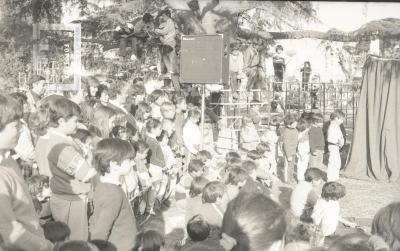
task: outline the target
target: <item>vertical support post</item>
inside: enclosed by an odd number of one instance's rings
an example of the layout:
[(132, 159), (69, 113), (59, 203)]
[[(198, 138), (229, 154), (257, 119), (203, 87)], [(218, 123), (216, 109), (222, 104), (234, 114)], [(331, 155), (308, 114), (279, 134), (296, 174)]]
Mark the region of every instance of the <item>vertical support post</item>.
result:
[(74, 68), (75, 66), (74, 73), (74, 87), (77, 92), (81, 90), (81, 72), (82, 68), (81, 63), (81, 25), (82, 24), (78, 23), (74, 25), (74, 49), (73, 47), (74, 53)]
[(326, 104), (325, 100), (326, 90), (326, 82), (323, 82), (323, 115), (325, 119), (326, 108), (325, 106)]
[(205, 113), (205, 84), (202, 84), (202, 93), (201, 110), (201, 150), (205, 149), (204, 148), (204, 131)]
[(287, 93), (288, 95), (287, 91), (288, 93), (287, 82), (284, 82), (285, 86), (285, 104), (284, 113), (286, 114), (288, 109), (287, 100)]

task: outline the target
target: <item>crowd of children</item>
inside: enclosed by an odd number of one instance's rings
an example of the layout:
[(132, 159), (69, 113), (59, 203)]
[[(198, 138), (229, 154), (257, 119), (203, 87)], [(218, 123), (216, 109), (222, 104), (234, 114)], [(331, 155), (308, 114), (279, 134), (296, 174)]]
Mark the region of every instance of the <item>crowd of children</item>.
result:
[[(0, 94), (0, 218), (1, 250), (65, 251), (70, 250), (131, 250), (152, 251), (165, 250), (166, 243), (164, 229), (145, 228), (146, 223), (161, 213), (163, 208), (174, 205), (182, 215), (186, 224), (184, 238), (175, 245), (175, 250), (269, 250), (379, 250), (400, 251), (400, 203), (394, 203), (380, 210), (374, 219), (371, 235), (357, 231), (349, 236), (347, 227), (355, 228), (356, 224), (341, 217), (339, 201), (346, 194), (344, 186), (338, 183), (341, 164), (340, 149), (344, 143), (344, 137), (340, 128), (344, 115), (341, 111), (332, 112), (327, 130), (323, 129), (324, 117), (318, 113), (303, 113), (299, 119), (293, 114), (286, 114), (282, 127), (279, 117), (272, 117), (264, 131), (253, 133), (257, 127), (249, 116), (241, 133), (246, 142), (242, 149), (226, 153), (220, 164), (221, 154), (201, 149), (202, 140), (199, 122), (201, 113), (196, 105), (186, 102), (187, 98), (183, 93), (158, 89), (146, 94), (146, 82), (139, 78), (129, 82), (120, 81), (110, 86), (100, 83), (94, 78), (86, 81), (84, 92), (44, 95), (45, 79), (36, 76), (32, 81), (29, 93)], [(274, 192), (281, 181), (295, 185), (290, 200), (290, 208), (284, 209)], [(326, 145), (329, 155), (326, 171), (323, 162)], [(328, 172), (326, 182), (324, 171)]]

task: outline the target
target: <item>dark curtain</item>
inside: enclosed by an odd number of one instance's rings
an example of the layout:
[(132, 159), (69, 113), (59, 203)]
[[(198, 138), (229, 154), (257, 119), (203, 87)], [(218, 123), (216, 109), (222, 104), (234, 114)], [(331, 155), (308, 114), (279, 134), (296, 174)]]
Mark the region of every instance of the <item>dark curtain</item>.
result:
[(361, 179), (370, 178), (382, 181), (388, 181), (393, 182), (398, 180), (400, 171), (400, 61), (385, 59), (374, 57), (369, 57), (364, 66), (361, 94), (357, 114), (350, 158), (347, 166), (345, 172), (348, 176)]

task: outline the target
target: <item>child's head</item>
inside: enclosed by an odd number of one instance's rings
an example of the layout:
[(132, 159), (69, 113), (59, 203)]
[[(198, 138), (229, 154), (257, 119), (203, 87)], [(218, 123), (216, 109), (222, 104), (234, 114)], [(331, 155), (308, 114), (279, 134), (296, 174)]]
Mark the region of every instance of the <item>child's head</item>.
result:
[(224, 215), (221, 231), (225, 234), (236, 240), (237, 244), (233, 250), (267, 250), (271, 251), (280, 250), (286, 230), (286, 213), (284, 209), (271, 199), (260, 193), (240, 193), (234, 200), (230, 202)]
[(110, 136), (112, 138), (119, 138), (124, 140), (128, 140), (129, 138), (129, 133), (128, 128), (122, 125), (116, 125), (111, 129)]
[(161, 112), (161, 113), (164, 119), (174, 119), (175, 115), (176, 109), (174, 104), (170, 102), (165, 102), (163, 103), (162, 104), (160, 108)]
[(235, 158), (236, 159), (241, 159), (240, 155), (237, 152), (231, 151), (227, 153), (226, 152), (225, 159), (227, 163), (230, 161), (230, 160)]
[(322, 114), (320, 113), (313, 113), (312, 116), (312, 121), (313, 125), (320, 127), (324, 126), (323, 125), (324, 119)]
[(284, 118), (284, 123), (286, 127), (294, 128), (296, 127), (296, 123), (297, 117), (293, 114), (287, 114)]
[(99, 251), (118, 251), (115, 245), (112, 243), (108, 241), (104, 240), (97, 239), (95, 240), (90, 240), (89, 242), (97, 247)]
[(167, 101), (167, 96), (164, 91), (157, 89), (152, 92), (149, 97), (149, 101), (152, 103), (154, 103), (160, 106), (165, 102)]
[(202, 194), (202, 192), (204, 188), (209, 182), (205, 177), (201, 176), (193, 178), (193, 179), (190, 186), (189, 193), (190, 197), (192, 197), (192, 198)]
[(275, 49), (275, 51), (279, 54), (283, 52), (283, 46), (281, 45), (277, 45)]
[(254, 125), (253, 124), (253, 120), (251, 116), (246, 114), (246, 116), (245, 114), (242, 118), (242, 126)]
[(123, 116), (122, 113), (119, 113), (114, 109), (108, 106), (98, 105), (95, 109), (93, 114), (93, 118), (92, 122), (94, 126), (98, 127), (101, 133), (101, 137), (104, 138), (108, 138), (113, 127), (117, 125), (121, 122)]
[(233, 185), (238, 186), (240, 187), (244, 185), (248, 177), (247, 171), (242, 168), (234, 168), (229, 171), (227, 182), (227, 183)]
[(206, 150), (200, 150), (202, 151), (198, 151), (195, 157), (199, 160), (206, 164), (208, 162), (212, 159), (212, 156), (210, 152)]
[(396, 202), (388, 205), (380, 209), (374, 217), (371, 228), (371, 233), (380, 237), (384, 239), (384, 240), (389, 246), (391, 250), (400, 250), (400, 202)]
[(150, 117), (151, 113), (152, 110), (150, 105), (148, 103), (144, 102), (140, 102), (138, 105), (137, 109), (135, 113), (135, 116), (136, 120), (143, 122), (147, 120)]
[(57, 221), (53, 222), (49, 221), (50, 222), (47, 222), (42, 226), (44, 233), (45, 238), (50, 241), (54, 244), (56, 243), (65, 241), (69, 239), (70, 233), (70, 229), (67, 224), (63, 223), (64, 222)]
[(131, 251), (159, 251), (163, 250), (165, 243), (165, 241), (163, 237), (159, 232), (152, 230), (148, 230), (143, 232), (138, 233), (136, 237), (136, 241), (134, 247)]
[(126, 175), (131, 169), (133, 164), (133, 160), (135, 156), (135, 151), (132, 145), (127, 141), (122, 140), (117, 138), (108, 138), (102, 140), (98, 143), (94, 152), (94, 165), (96, 169), (102, 177), (108, 173), (110, 173), (122, 175)]
[(142, 160), (147, 159), (148, 154), (149, 150), (149, 146), (148, 145), (145, 141), (141, 140), (140, 140), (136, 142), (135, 141), (134, 148), (136, 152), (136, 159), (140, 159)]
[(94, 245), (87, 241), (74, 240), (70, 240), (63, 243), (59, 246), (53, 251), (98, 251), (98, 248)]
[(320, 185), (324, 180), (325, 175), (324, 172), (317, 168), (308, 168), (305, 173), (304, 176), (305, 181), (311, 183), (316, 186)]
[(243, 160), (242, 167), (245, 171), (246, 171), (249, 176), (254, 178), (254, 177), (256, 174), (257, 165), (254, 161), (248, 160), (244, 161)]
[(96, 99), (97, 99), (104, 103), (108, 103), (109, 99), (109, 94), (108, 96), (109, 89), (106, 85), (102, 84), (101, 84), (97, 86), (97, 92), (95, 94)]
[(346, 191), (345, 186), (339, 183), (335, 182), (329, 182), (325, 183), (322, 189), (321, 198), (325, 199), (327, 201), (331, 200), (336, 201), (342, 198), (346, 195)]
[(161, 132), (162, 132), (162, 128), (161, 123), (158, 119), (149, 119), (146, 123), (146, 128), (147, 132), (151, 134), (156, 137), (160, 136)]
[(188, 171), (191, 176), (194, 177), (199, 177), (203, 175), (204, 171), (204, 163), (201, 161), (197, 159), (191, 159), (188, 166)]
[(232, 168), (239, 167), (241, 167), (242, 163), (242, 160), (239, 158), (232, 158), (230, 159), (226, 162), (227, 171), (228, 170)]
[(70, 100), (66, 98), (62, 97), (58, 97), (51, 100), (45, 104), (40, 108), (38, 113), (42, 114), (43, 120), (38, 123), (43, 123), (43, 127), (51, 127), (58, 128), (60, 133), (61, 132), (66, 135), (74, 134), (77, 128), (78, 119), (79, 119), (81, 112), (80, 108), (77, 104)]
[(226, 192), (226, 187), (222, 182), (216, 181), (211, 181), (213, 182), (209, 182), (204, 188), (202, 194), (202, 199), (203, 203), (217, 203), (222, 201), (224, 196)]
[(17, 92), (15, 92), (10, 94), (10, 97), (14, 99), (20, 104), (23, 109), (23, 113), (25, 113), (29, 112), (28, 107), (28, 100), (27, 96), (23, 93)]
[(173, 97), (172, 102), (173, 100), (173, 102), (176, 106), (177, 111), (186, 111), (187, 109), (187, 105), (186, 100), (184, 95), (180, 94), (175, 94)]
[(269, 144), (265, 142), (261, 142), (256, 146), (256, 150), (259, 154), (264, 155), (269, 152), (271, 152), (271, 150)]
[(203, 215), (194, 215), (188, 222), (186, 227), (188, 235), (192, 241), (196, 242), (203, 241), (207, 239), (210, 233), (210, 227), (206, 220), (201, 216)]
[(310, 126), (307, 120), (303, 118), (300, 118), (297, 124), (296, 128), (299, 132), (303, 132), (307, 130), (309, 127)]
[(272, 129), (276, 129), (276, 127), (278, 127), (281, 122), (281, 119), (277, 116), (272, 116), (269, 121), (269, 128)]
[(340, 110), (335, 110), (334, 112), (330, 114), (330, 119), (331, 121), (335, 121), (339, 124), (342, 124), (344, 122), (345, 114)]
[(247, 159), (254, 161), (258, 160), (262, 158), (262, 154), (259, 151), (255, 150), (250, 150), (252, 151), (248, 151), (247, 155)]
[(197, 123), (200, 121), (201, 115), (200, 111), (199, 110), (195, 108), (196, 109), (191, 109), (188, 113), (188, 117), (192, 122)]

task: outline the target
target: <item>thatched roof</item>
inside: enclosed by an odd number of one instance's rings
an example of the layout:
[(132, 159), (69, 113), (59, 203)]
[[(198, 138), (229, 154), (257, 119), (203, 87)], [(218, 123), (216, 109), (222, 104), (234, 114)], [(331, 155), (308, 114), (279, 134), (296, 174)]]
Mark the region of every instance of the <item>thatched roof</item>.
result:
[(381, 38), (388, 37), (396, 37), (400, 36), (400, 19), (394, 18), (386, 18), (384, 19), (376, 20), (368, 22), (358, 29), (350, 33), (351, 35), (360, 37), (371, 36), (372, 36), (376, 35)]

